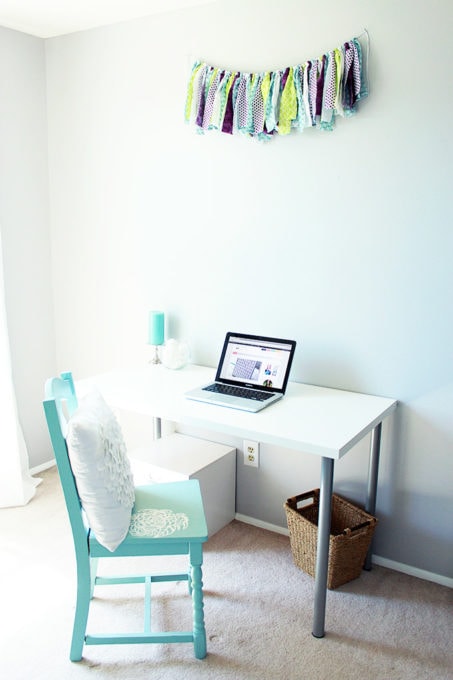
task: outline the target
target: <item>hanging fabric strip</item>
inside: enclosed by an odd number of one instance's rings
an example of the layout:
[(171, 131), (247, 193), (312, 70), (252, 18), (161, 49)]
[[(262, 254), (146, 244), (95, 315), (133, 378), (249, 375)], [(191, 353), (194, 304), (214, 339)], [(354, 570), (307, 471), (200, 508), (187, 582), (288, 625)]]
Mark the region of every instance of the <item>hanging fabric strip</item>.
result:
[(353, 38), (334, 50), (302, 64), (271, 72), (251, 73), (223, 70), (198, 61), (193, 65), (188, 85), (185, 107), (185, 121), (193, 125), (201, 133), (213, 129), (232, 134), (243, 134), (260, 139), (269, 139), (276, 134), (287, 135), (294, 129), (301, 132), (307, 127), (316, 127), (322, 130), (333, 130), (336, 116), (348, 117), (356, 113), (358, 102), (368, 95), (367, 71), (368, 67), (369, 43), (369, 33), (365, 30), (359, 37), (364, 37), (367, 44), (365, 64), (359, 39)]

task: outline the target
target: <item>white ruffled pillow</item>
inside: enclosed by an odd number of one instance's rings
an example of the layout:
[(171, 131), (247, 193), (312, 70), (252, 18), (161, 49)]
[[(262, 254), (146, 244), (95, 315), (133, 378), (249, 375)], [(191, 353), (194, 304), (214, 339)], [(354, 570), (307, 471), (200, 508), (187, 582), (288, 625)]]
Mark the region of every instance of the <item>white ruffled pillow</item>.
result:
[(128, 532), (134, 503), (134, 486), (127, 452), (120, 426), (114, 414), (99, 392), (94, 391), (80, 399), (78, 408), (68, 421), (67, 442), (69, 457), (83, 508), (89, 524), (100, 544), (113, 552), (124, 539)]

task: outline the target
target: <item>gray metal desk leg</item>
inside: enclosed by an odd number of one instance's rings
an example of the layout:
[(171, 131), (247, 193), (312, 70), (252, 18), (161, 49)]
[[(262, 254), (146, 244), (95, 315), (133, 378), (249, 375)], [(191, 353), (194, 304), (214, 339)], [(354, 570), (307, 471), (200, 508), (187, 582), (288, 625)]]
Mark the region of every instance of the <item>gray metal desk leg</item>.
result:
[(154, 433), (153, 431), (154, 440), (162, 438), (161, 437), (161, 418), (157, 417), (153, 417), (153, 423)]
[[(382, 424), (380, 422), (373, 430), (371, 435), (369, 468), (368, 479), (367, 495), (365, 507), (366, 512), (375, 515), (377, 490), (380, 449)], [(368, 550), (364, 565), (364, 569), (371, 570), (372, 543)]]
[(320, 506), (319, 510), (315, 585), (313, 628), (312, 632), (313, 636), (319, 638), (324, 637), (325, 631), (325, 615), (327, 591), (330, 528), (331, 522), (331, 511), (333, 482), (334, 460), (323, 456), (321, 466)]

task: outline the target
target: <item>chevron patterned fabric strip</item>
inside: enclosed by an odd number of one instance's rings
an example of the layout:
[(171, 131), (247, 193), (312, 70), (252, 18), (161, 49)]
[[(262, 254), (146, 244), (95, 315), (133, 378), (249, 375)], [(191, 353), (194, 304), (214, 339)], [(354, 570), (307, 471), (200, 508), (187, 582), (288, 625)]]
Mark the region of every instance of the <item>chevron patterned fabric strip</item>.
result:
[(277, 71), (254, 73), (229, 71), (198, 61), (193, 65), (188, 85), (185, 107), (185, 122), (194, 126), (199, 133), (216, 130), (231, 134), (242, 134), (261, 140), (268, 140), (277, 134), (286, 135), (295, 130), (301, 132), (308, 127), (329, 131), (333, 130), (336, 116), (348, 117), (356, 113), (358, 102), (369, 94), (363, 66), (362, 48), (358, 39), (354, 38), (337, 48), (315, 59)]

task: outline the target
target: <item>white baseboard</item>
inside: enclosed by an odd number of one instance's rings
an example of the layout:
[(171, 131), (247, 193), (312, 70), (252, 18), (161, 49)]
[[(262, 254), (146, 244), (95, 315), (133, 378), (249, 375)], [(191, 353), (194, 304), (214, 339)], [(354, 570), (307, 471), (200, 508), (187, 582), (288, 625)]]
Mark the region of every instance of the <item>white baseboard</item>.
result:
[(42, 472), (56, 465), (56, 463), (55, 459), (52, 460), (37, 466), (30, 469), (30, 474), (33, 476)]
[(289, 532), (286, 527), (282, 527), (269, 523), (238, 513), (235, 514), (235, 519), (244, 523), (248, 524), (277, 533), (287, 536), (289, 536)]
[[(453, 589), (453, 578), (448, 577), (430, 572), (385, 558), (372, 554), (372, 563), (399, 572), (448, 587)], [(273, 524), (261, 521), (251, 517), (236, 513), (235, 518), (239, 521), (267, 530), (284, 535), (289, 536), (289, 532), (287, 528), (278, 526)]]
[(453, 589), (453, 578), (437, 574), (408, 565), (372, 554), (372, 562), (377, 565), (381, 566), (412, 576), (439, 584)]

